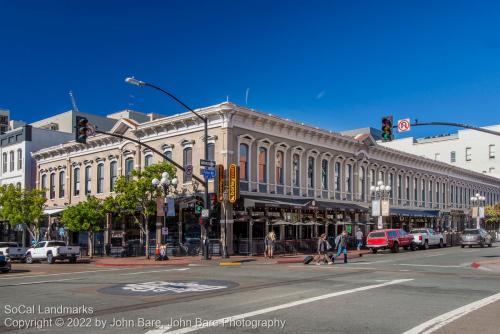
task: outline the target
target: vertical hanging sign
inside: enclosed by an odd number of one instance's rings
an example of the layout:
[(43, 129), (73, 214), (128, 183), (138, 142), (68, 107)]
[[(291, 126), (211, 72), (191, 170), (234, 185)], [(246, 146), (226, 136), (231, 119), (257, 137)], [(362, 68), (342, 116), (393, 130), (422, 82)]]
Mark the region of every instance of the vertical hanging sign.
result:
[(229, 168), (229, 202), (234, 204), (237, 200), (239, 196), (239, 179), (238, 166), (235, 164), (231, 164)]
[(216, 168), (216, 173), (215, 186), (215, 192), (217, 196), (217, 200), (221, 203), (224, 199), (224, 188), (225, 186), (224, 181), (225, 175), (224, 171), (224, 167), (222, 164), (218, 164)]

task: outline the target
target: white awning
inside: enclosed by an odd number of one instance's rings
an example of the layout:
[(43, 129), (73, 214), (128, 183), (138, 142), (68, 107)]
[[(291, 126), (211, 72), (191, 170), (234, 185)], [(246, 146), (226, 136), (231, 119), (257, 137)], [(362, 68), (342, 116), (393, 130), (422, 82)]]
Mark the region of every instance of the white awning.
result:
[(63, 211), (64, 211), (65, 208), (48, 208), (44, 210), (44, 214), (47, 215), (51, 215), (59, 213)]

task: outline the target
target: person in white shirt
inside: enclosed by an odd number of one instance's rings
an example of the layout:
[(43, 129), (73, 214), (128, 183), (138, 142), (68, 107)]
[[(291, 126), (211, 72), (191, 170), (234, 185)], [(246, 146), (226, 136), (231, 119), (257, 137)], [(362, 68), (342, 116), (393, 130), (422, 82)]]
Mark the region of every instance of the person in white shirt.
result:
[(363, 232), (358, 228), (356, 233), (357, 249), (359, 251), (363, 245)]

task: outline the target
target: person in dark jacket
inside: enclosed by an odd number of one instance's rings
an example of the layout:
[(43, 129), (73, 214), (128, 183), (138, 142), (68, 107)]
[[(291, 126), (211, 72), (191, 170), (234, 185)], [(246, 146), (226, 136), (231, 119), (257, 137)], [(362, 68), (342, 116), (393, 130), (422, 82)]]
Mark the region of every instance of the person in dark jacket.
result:
[(336, 256), (333, 257), (334, 261), (337, 257), (339, 257), (341, 253), (344, 253), (344, 263), (347, 263), (347, 246), (348, 242), (347, 237), (347, 232), (344, 230), (340, 236), (338, 237), (338, 241), (336, 244), (337, 249), (337, 253)]

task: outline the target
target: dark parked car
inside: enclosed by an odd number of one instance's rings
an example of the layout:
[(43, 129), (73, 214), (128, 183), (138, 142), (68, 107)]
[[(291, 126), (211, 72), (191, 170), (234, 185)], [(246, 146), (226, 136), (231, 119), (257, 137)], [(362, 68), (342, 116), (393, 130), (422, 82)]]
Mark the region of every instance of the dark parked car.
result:
[(11, 269), (11, 264), (10, 259), (9, 257), (4, 255), (0, 255), (0, 270), (2, 273), (6, 273), (10, 271)]
[(461, 247), (464, 248), (467, 244), (470, 248), (474, 245), (479, 245), (481, 248), (488, 244), (488, 248), (492, 246), (493, 238), (488, 232), (483, 229), (465, 229), (461, 236)]

